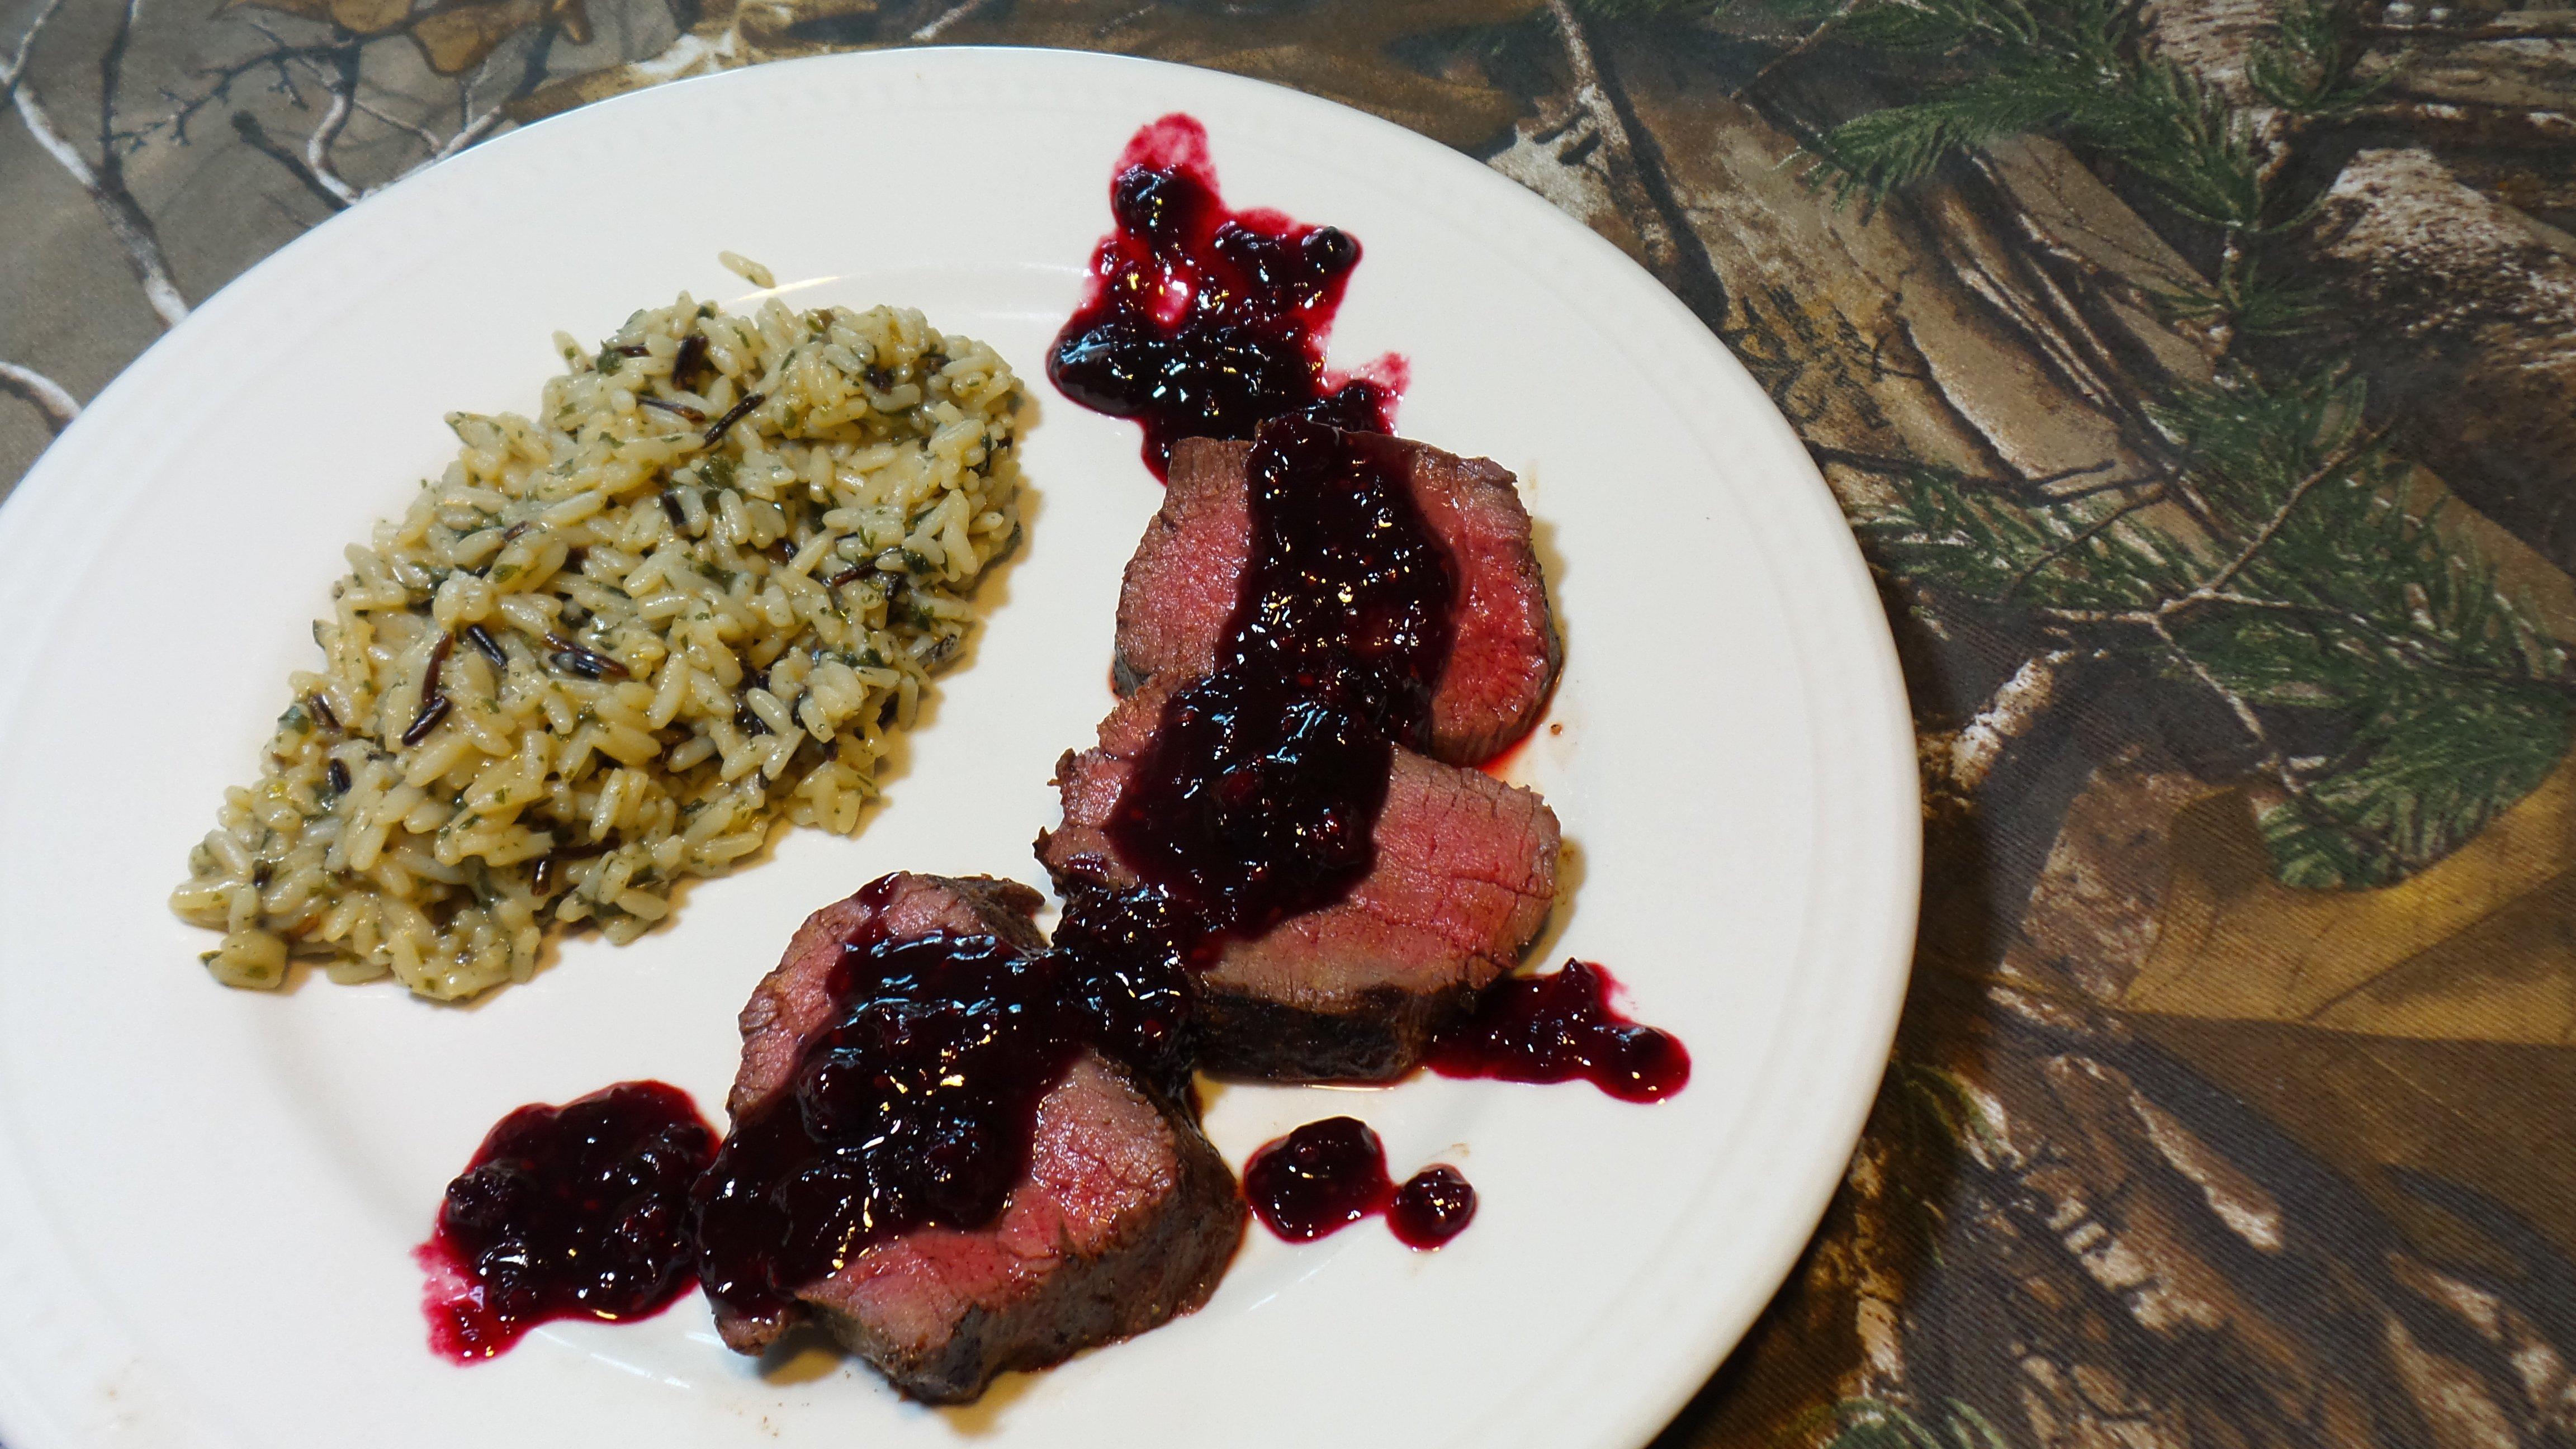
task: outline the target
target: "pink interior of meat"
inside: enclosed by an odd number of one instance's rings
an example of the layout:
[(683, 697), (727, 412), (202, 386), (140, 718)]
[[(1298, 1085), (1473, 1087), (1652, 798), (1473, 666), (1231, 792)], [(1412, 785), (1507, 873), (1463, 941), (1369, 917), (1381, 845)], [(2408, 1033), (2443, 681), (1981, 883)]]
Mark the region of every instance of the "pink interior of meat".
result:
[(1037, 1289), (1049, 1271), (1066, 1256), (1098, 1256), (1119, 1240), (1130, 1216), (1150, 1210), (1174, 1191), (1176, 1162), (1171, 1128), (1155, 1106), (1101, 1059), (1087, 1054), (1040, 1106), (1029, 1179), (1014, 1191), (999, 1221), (984, 1229), (927, 1228), (870, 1249), (843, 1271), (799, 1296), (857, 1319), (901, 1345), (925, 1345), (941, 1339), (961, 1317), (978, 1306), (990, 1310)]

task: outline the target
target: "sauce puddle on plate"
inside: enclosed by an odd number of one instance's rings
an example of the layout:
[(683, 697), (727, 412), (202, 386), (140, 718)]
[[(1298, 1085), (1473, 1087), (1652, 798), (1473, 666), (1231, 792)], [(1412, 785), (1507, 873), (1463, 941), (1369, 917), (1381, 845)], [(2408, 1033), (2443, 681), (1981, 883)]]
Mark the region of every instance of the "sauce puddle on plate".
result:
[(1375, 1214), (1384, 1214), (1395, 1237), (1417, 1250), (1438, 1249), (1465, 1228), (1476, 1214), (1476, 1193), (1460, 1172), (1445, 1164), (1433, 1164), (1398, 1186), (1389, 1176), (1382, 1143), (1374, 1131), (1355, 1118), (1338, 1116), (1306, 1124), (1256, 1150), (1244, 1166), (1244, 1190), (1258, 1218), (1277, 1236), (1292, 1242), (1311, 1242)]
[(578, 1316), (621, 1321), (650, 1316), (671, 1305), (695, 1280), (688, 1193), (716, 1151), (717, 1139), (685, 1092), (658, 1081), (620, 1083), (560, 1106), (534, 1104), (512, 1111), (490, 1131), (465, 1172), (448, 1185), (433, 1236), (414, 1252), (429, 1279), (424, 1301), (434, 1350), (461, 1363), (487, 1359), (507, 1349), (538, 1322)]
[(1502, 979), (1485, 990), (1472, 1017), (1438, 1036), (1427, 1065), (1443, 1076), (1549, 1084), (1584, 1079), (1615, 1098), (1640, 1103), (1659, 1101), (1683, 1089), (1691, 1074), (1690, 1054), (1675, 1035), (1632, 1021), (1608, 1003), (1617, 981), (1599, 964), (1570, 960), (1556, 973)]
[(1335, 377), (1322, 364), (1325, 341), (1350, 273), (1362, 256), (1358, 240), (1335, 227), (1303, 224), (1273, 210), (1232, 211), (1221, 200), (1202, 125), (1176, 112), (1138, 130), (1112, 173), (1111, 202), (1116, 228), (1094, 250), (1089, 295), (1060, 333), (1047, 359), (1048, 376), (1064, 394), (1083, 406), (1143, 424), (1145, 462), (1163, 477), (1172, 442), (1181, 437), (1250, 438), (1260, 422), (1294, 413), (1347, 430), (1388, 433), (1408, 369), (1391, 353), (1347, 377)]

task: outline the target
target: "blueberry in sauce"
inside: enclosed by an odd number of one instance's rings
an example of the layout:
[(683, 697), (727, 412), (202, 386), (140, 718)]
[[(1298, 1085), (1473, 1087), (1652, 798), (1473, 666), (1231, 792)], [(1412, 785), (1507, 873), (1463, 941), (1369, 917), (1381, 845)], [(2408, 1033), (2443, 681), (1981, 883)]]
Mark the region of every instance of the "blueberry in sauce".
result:
[(621, 1083), (560, 1106), (530, 1105), (508, 1114), (488, 1135), (466, 1171), (448, 1185), (433, 1236), (417, 1254), (432, 1276), (429, 1311), (433, 1348), (462, 1362), (499, 1354), (540, 1321), (572, 1317), (624, 1320), (658, 1312), (688, 1287), (696, 1257), (689, 1233), (689, 1187), (716, 1152), (716, 1138), (685, 1093), (660, 1082)]
[(1392, 1193), (1381, 1143), (1375, 1132), (1353, 1117), (1338, 1116), (1303, 1125), (1259, 1149), (1247, 1160), (1243, 1175), (1245, 1194), (1263, 1223), (1284, 1240), (1302, 1242), (1320, 1238), (1383, 1210)]
[(1410, 1247), (1432, 1250), (1448, 1242), (1471, 1223), (1478, 1205), (1475, 1190), (1457, 1170), (1445, 1164), (1435, 1164), (1414, 1175), (1395, 1191), (1386, 1213), (1391, 1231)]
[(1191, 118), (1174, 114), (1140, 130), (1112, 179), (1111, 206), (1115, 229), (1094, 251), (1091, 294), (1060, 332), (1047, 361), (1048, 376), (1064, 394), (1083, 406), (1143, 424), (1145, 461), (1161, 476), (1173, 441), (1182, 437), (1248, 438), (1267, 419), (1296, 413), (1348, 430), (1390, 431), (1395, 387), (1363, 378), (1332, 380), (1323, 367), (1324, 340), (1361, 247), (1338, 228), (1301, 225), (1272, 211), (1231, 212), (1219, 197), (1202, 130)]

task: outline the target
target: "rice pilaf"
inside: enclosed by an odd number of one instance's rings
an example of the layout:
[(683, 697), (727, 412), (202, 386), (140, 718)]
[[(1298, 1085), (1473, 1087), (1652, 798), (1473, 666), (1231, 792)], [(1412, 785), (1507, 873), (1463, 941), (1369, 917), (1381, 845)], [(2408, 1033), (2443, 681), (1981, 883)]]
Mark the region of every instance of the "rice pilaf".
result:
[(314, 625), (325, 667), (298, 673), (255, 784), (231, 790), (171, 903), (184, 918), (227, 934), (204, 961), (224, 983), (275, 987), (292, 955), (319, 956), (342, 982), (392, 974), (421, 996), (454, 1000), (534, 972), (547, 923), (588, 923), (624, 943), (667, 915), (674, 882), (722, 873), (763, 845), (777, 819), (849, 834), (857, 828), (890, 734), (913, 723), (928, 676), (958, 651), (979, 574), (1017, 540), (1016, 376), (986, 345), (937, 332), (909, 309), (791, 311), (773, 298), (745, 317), (682, 298), (633, 317), (594, 354), (558, 333), (568, 371), (546, 383), (539, 417), (450, 415), (461, 455), (367, 545), (351, 546), (331, 617)]

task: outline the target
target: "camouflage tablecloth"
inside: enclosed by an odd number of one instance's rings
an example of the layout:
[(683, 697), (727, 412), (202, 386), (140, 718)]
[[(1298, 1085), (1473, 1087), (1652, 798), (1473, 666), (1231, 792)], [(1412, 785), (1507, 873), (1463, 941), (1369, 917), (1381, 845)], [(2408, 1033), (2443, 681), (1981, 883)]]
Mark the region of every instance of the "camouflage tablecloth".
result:
[(2576, 10), (2423, 8), (2408, 0), (1356, 0), (4, 0), (0, 14), (0, 479), (12, 479), (130, 358), (243, 267), (372, 190), (513, 125), (663, 79), (820, 51), (934, 42), (1045, 44), (1158, 56), (1287, 83), (1384, 115), (1479, 157), (1614, 238), (1694, 308), (1759, 378), (1825, 467), (1871, 560), (1905, 654), (1927, 789), (1926, 921), (1897, 1055), (1845, 1187), (1782, 1297), (1663, 1441), (1679, 1446), (2483, 1446), (2576, 1444), (2576, 765), (2576, 236)]

